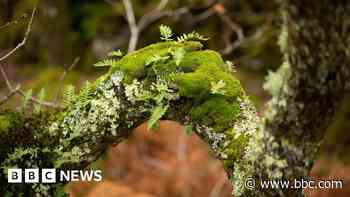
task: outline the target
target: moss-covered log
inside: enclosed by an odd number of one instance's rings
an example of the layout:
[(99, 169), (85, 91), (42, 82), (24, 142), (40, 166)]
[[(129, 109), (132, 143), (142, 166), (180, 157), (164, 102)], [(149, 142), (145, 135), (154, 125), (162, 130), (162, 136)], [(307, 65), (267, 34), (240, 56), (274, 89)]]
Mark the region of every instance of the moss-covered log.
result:
[[(224, 61), (217, 52), (209, 50), (204, 50), (202, 44), (196, 41), (169, 41), (151, 45), (125, 56), (118, 61), (109, 60), (101, 64), (112, 64), (110, 71), (92, 84), (87, 84), (78, 96), (73, 94), (73, 87), (69, 92), (65, 110), (28, 117), (16, 112), (1, 112), (0, 119), (1, 150), (0, 154), (2, 171), (0, 193), (49, 196), (61, 195), (64, 183), (56, 184), (7, 184), (6, 169), (15, 167), (26, 168), (55, 168), (64, 169), (83, 168), (98, 158), (110, 144), (117, 144), (127, 137), (135, 127), (147, 120), (150, 129), (156, 126), (160, 119), (176, 120), (192, 128), (202, 139), (208, 143), (216, 156), (222, 161), (234, 187), (234, 195), (239, 196), (303, 196), (302, 190), (263, 189), (258, 186), (261, 180), (306, 178), (318, 151), (318, 147), (323, 137), (323, 130), (327, 126), (345, 91), (350, 86), (349, 47), (349, 19), (350, 7), (345, 1), (333, 1), (327, 0), (315, 2), (311, 1), (303, 2), (291, 0), (283, 2), (285, 22), (280, 44), (287, 60), (277, 73), (273, 75), (266, 86), (273, 94), (265, 120), (260, 120), (238, 80), (233, 76), (230, 64)], [(255, 178), (256, 187), (253, 191), (243, 187), (247, 178)]]

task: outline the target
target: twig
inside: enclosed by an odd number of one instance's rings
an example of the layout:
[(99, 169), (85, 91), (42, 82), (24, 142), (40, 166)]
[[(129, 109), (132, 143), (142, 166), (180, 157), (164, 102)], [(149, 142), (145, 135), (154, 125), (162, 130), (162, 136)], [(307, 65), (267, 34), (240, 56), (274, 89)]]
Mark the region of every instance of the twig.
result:
[(6, 102), (20, 90), (21, 86), (19, 83), (14, 90), (13, 88), (12, 92), (11, 90), (10, 93), (3, 97), (0, 101), (0, 105), (4, 104)]
[(65, 78), (68, 73), (69, 72), (74, 68), (79, 61), (81, 59), (78, 57), (76, 58), (75, 58), (72, 64), (68, 67), (64, 67), (64, 70), (62, 74), (59, 79), (59, 86), (58, 86), (54, 101), (55, 104), (57, 104), (59, 97), (60, 93), (61, 93)]
[(126, 16), (130, 31), (131, 34), (130, 37), (128, 49), (128, 53), (129, 53), (135, 50), (138, 40), (139, 34), (139, 30), (137, 25), (136, 22), (133, 8), (132, 3), (130, 0), (123, 0), (123, 2), (126, 12)]
[(7, 58), (14, 53), (23, 46), (24, 46), (28, 38), (31, 31), (31, 29), (34, 18), (37, 8), (37, 4), (35, 4), (35, 5), (32, 12), (30, 20), (29, 20), (27, 28), (23, 39), (22, 42), (21, 42), (14, 48), (6, 54), (4, 56), (0, 57), (0, 62), (4, 61)]
[(237, 23), (230, 19), (230, 17), (226, 15), (226, 10), (224, 6), (221, 4), (219, 3), (214, 6), (213, 5), (213, 9), (224, 23), (226, 23), (231, 30), (237, 35), (237, 39), (236, 41), (232, 43), (227, 45), (223, 50), (222, 53), (224, 54), (228, 54), (232, 52), (235, 49), (240, 46), (244, 39), (244, 34), (242, 29)]
[[(148, 13), (142, 16), (138, 22), (136, 21), (132, 3), (130, 0), (123, 0), (123, 2), (126, 12), (126, 18), (129, 26), (130, 32), (130, 36), (128, 49), (128, 53), (132, 52), (133, 51), (137, 48), (137, 45), (139, 38), (140, 33), (147, 27), (151, 24), (160, 19), (164, 17), (178, 16), (179, 15), (189, 12), (189, 8), (185, 7), (180, 8), (173, 11), (163, 11), (169, 2), (169, 0), (161, 0), (158, 4), (156, 8)], [(111, 5), (115, 6), (114, 2), (111, 0), (106, 0), (104, 1)]]
[[(14, 89), (10, 81), (9, 80), (7, 75), (1, 64), (0, 65), (0, 71), (4, 80), (5, 80), (7, 87), (11, 94), (12, 92), (17, 93), (22, 96), (25, 96), (25, 92), (18, 87), (19, 85)], [(34, 97), (31, 97), (30, 99), (31, 101), (48, 107), (59, 108), (62, 106), (57, 105), (54, 103), (44, 101), (40, 101), (40, 100)], [(16, 90), (17, 88), (19, 89), (17, 90)]]

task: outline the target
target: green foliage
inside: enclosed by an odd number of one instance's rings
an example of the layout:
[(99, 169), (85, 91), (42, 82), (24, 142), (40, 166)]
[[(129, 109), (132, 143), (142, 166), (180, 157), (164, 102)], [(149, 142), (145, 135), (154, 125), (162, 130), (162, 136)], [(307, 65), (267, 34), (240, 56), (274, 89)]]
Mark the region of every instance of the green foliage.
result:
[(159, 28), (161, 36), (161, 39), (167, 41), (173, 40), (170, 38), (173, 36), (172, 29), (168, 26), (164, 25), (160, 25)]
[[(116, 64), (116, 65), (111, 67), (107, 76), (109, 76), (117, 70), (122, 71), (125, 75), (123, 80), (128, 83), (131, 83), (135, 78), (139, 78), (147, 76), (147, 71), (148, 65), (146, 65), (146, 62), (150, 64), (151, 60), (154, 60), (154, 56), (159, 56), (155, 58), (159, 60), (159, 57), (163, 57), (168, 55), (170, 51), (172, 51), (177, 48), (181, 47), (188, 52), (197, 50), (201, 48), (202, 44), (198, 42), (188, 42), (180, 43), (172, 41), (168, 42), (163, 42), (155, 44), (150, 45), (144, 48), (129, 54), (120, 59)], [(102, 78), (106, 79), (109, 78), (105, 76)]]
[(186, 53), (186, 50), (184, 48), (180, 47), (181, 48), (176, 48), (175, 50), (171, 51), (172, 56), (173, 54), (173, 58), (175, 62), (175, 63), (177, 66), (180, 65), (180, 64), (184, 57)]
[(80, 91), (78, 99), (78, 101), (82, 106), (86, 106), (84, 105), (88, 104), (89, 101), (92, 97), (93, 92), (94, 94), (94, 89), (93, 84), (92, 84), (88, 81), (86, 81), (83, 87)]
[(67, 85), (66, 87), (65, 85), (62, 95), (62, 103), (64, 107), (67, 107), (74, 103), (75, 99), (76, 99), (75, 88), (73, 85)]
[(0, 115), (0, 136), (3, 135), (3, 134), (8, 132), (9, 128), (11, 123), (8, 117), (4, 115)]
[(188, 136), (191, 136), (194, 131), (193, 130), (193, 126), (191, 125), (185, 125), (185, 131)]
[(195, 41), (206, 41), (210, 39), (206, 37), (205, 37), (197, 32), (195, 31), (192, 32), (187, 34), (182, 34), (181, 36), (177, 37), (177, 41), (179, 42), (192, 41), (190, 40)]
[(113, 51), (108, 54), (109, 57), (117, 57), (118, 58), (123, 56), (123, 53), (119, 50), (115, 51)]
[(21, 111), (23, 111), (24, 112), (27, 108), (31, 100), (32, 96), (32, 89), (29, 89), (29, 90), (25, 92), (24, 97), (23, 95), (22, 100)]
[(152, 64), (158, 63), (166, 60), (170, 58), (168, 55), (162, 56), (161, 56), (157, 54), (154, 55), (150, 57), (150, 58), (146, 60), (145, 65), (148, 66)]
[(44, 88), (42, 88), (39, 93), (38, 96), (38, 104), (37, 102), (34, 106), (34, 113), (41, 113), (42, 111), (42, 105), (43, 107), (42, 103), (45, 101), (46, 95), (46, 89)]
[(226, 91), (224, 89), (225, 85), (226, 85), (224, 81), (222, 80), (217, 81), (219, 82), (211, 82), (211, 93), (214, 94), (220, 94), (225, 95)]
[(148, 130), (155, 129), (159, 124), (159, 120), (163, 117), (166, 112), (168, 108), (168, 105), (164, 106), (159, 106), (155, 107), (155, 108), (152, 112), (152, 114), (148, 122), (147, 130), (148, 128)]
[(117, 61), (113, 59), (106, 59), (104, 60), (103, 60), (93, 65), (96, 67), (111, 67), (116, 65), (117, 63)]

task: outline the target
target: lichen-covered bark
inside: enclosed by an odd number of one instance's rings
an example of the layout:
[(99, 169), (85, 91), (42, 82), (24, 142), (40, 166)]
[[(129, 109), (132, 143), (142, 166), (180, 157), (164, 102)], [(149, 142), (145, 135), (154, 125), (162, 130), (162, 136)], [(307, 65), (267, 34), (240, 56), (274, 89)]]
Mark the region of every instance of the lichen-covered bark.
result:
[[(303, 196), (302, 190), (261, 189), (258, 182), (267, 179), (285, 179), (306, 178), (318, 151), (318, 147), (323, 137), (323, 131), (328, 125), (346, 89), (350, 87), (349, 46), (349, 19), (350, 7), (346, 1), (304, 1), (288, 0), (282, 2), (285, 22), (280, 41), (281, 47), (285, 55), (285, 62), (277, 73), (271, 75), (270, 80), (265, 86), (273, 95), (265, 119), (260, 120), (239, 82), (233, 75), (229, 64), (225, 62), (217, 52), (203, 49), (201, 42), (191, 41), (173, 41), (154, 44), (125, 56), (114, 64), (108, 73), (86, 88), (77, 96), (70, 100), (68, 107), (63, 111), (39, 115), (29, 118), (20, 113), (4, 112), (0, 114), (0, 150), (1, 182), (0, 193), (30, 196), (61, 196), (64, 183), (48, 185), (40, 184), (8, 184), (6, 180), (6, 169), (11, 167), (30, 168), (55, 168), (64, 169), (83, 168), (98, 158), (110, 144), (117, 144), (130, 135), (132, 130), (141, 123), (147, 120), (150, 128), (155, 127), (159, 119), (169, 119), (178, 121), (192, 128), (202, 139), (208, 143), (216, 156), (222, 161), (234, 188), (234, 196)], [(249, 178), (255, 178), (257, 188), (253, 190), (244, 189), (244, 181)]]
[[(350, 84), (350, 25), (348, 21), (350, 14), (350, 5), (348, 1), (333, 1), (329, 0), (315, 1), (306, 1), (288, 0), (282, 2), (284, 25), (280, 41), (281, 48), (285, 55), (285, 63), (271, 79), (267, 86), (273, 95), (265, 119), (262, 136), (261, 150), (258, 157), (260, 162), (254, 163), (253, 175), (257, 180), (266, 179), (307, 179), (309, 172), (315, 159), (326, 128), (329, 124), (344, 95)], [(268, 190), (258, 189), (251, 192), (247, 192), (245, 196), (304, 196), (302, 189), (278, 190)]]

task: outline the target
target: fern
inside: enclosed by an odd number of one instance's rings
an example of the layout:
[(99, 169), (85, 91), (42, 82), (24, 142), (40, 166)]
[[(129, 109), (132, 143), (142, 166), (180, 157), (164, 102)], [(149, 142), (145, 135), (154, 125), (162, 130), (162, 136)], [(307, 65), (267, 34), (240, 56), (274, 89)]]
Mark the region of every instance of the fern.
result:
[(178, 48), (172, 51), (171, 52), (172, 55), (174, 60), (175, 60), (175, 64), (178, 66), (181, 62), (184, 57), (186, 52), (184, 48)]
[(159, 28), (161, 36), (161, 39), (164, 40), (168, 41), (172, 40), (171, 37), (173, 36), (172, 29), (168, 26), (164, 25), (160, 25)]
[(62, 100), (62, 102), (63, 106), (67, 107), (74, 103), (74, 101), (76, 98), (75, 91), (75, 87), (72, 85), (68, 85), (66, 86), (65, 87), (63, 91)]
[(123, 53), (119, 50), (115, 51), (113, 51), (109, 53), (108, 54), (109, 57), (117, 57), (118, 58), (123, 56)]
[(185, 131), (188, 136), (191, 136), (193, 132), (193, 126), (191, 125), (186, 125), (185, 127)]
[(103, 60), (94, 64), (95, 67), (107, 67), (105, 66), (109, 67), (112, 67), (116, 65), (117, 64), (117, 60), (111, 59), (107, 59)]
[(191, 40), (196, 41), (205, 41), (210, 39), (206, 37), (205, 37), (197, 32), (193, 31), (193, 32), (187, 34), (183, 34), (179, 37), (177, 39), (178, 42), (183, 42)]
[(159, 120), (163, 117), (166, 112), (168, 108), (168, 105), (164, 106), (160, 105), (161, 106), (157, 106), (153, 111), (149, 121), (148, 122), (148, 127), (147, 125), (148, 130), (151, 130), (158, 127), (159, 123)]
[(46, 92), (45, 88), (42, 88), (39, 93), (38, 96), (38, 104), (37, 102), (34, 106), (34, 113), (40, 113), (42, 110), (42, 104), (44, 101), (46, 96)]
[(28, 106), (29, 102), (30, 103), (32, 96), (32, 89), (30, 89), (26, 92), (25, 93), (23, 97), (21, 109), (21, 111), (25, 111)]
[(79, 103), (80, 103), (84, 106), (88, 104), (89, 101), (92, 97), (93, 92), (93, 88), (92, 84), (88, 81), (86, 81), (84, 86), (81, 90), (79, 96)]
[(161, 56), (157, 54), (153, 55), (149, 58), (146, 60), (146, 66), (148, 66), (155, 63), (163, 61), (169, 59), (169, 56)]

